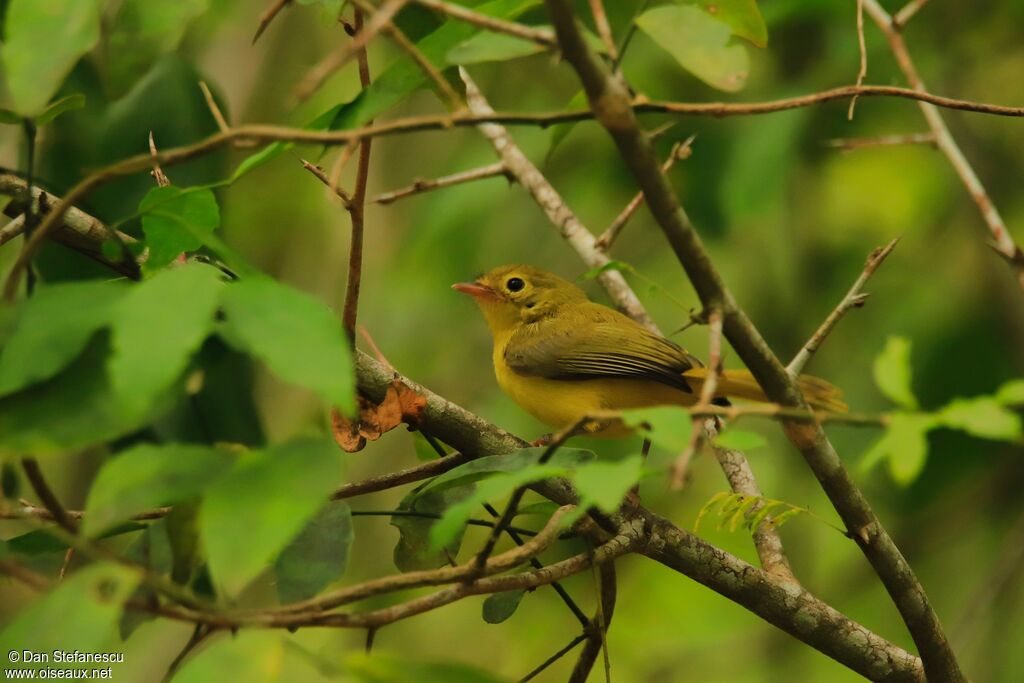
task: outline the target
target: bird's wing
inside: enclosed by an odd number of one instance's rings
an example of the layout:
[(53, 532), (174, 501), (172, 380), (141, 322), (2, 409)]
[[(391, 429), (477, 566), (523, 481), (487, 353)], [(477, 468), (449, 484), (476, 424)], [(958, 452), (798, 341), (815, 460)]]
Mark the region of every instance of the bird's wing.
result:
[(586, 310), (578, 310), (579, 318), (568, 320), (558, 316), (524, 326), (511, 337), (504, 350), (504, 358), (509, 367), (518, 374), (556, 379), (586, 379), (609, 378), (653, 380), (689, 392), (693, 391), (682, 376), (683, 372), (701, 364), (676, 344), (649, 331), (625, 316), (597, 304), (588, 304)]

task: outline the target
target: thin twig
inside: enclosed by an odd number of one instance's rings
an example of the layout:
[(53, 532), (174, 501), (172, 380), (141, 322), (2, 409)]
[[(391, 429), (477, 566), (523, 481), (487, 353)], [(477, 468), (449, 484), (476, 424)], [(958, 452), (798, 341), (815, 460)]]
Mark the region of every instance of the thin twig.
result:
[(78, 526), (71, 518), (47, 482), (37, 460), (29, 457), (21, 460), (22, 467), (31, 486), (43, 505), (47, 509), (59, 526), (72, 535), (77, 534)]
[(604, 43), (610, 58), (617, 63), (618, 59), (618, 51), (605, 10), (602, 0), (589, 0), (589, 4), (592, 16), (599, 35)]
[(158, 151), (155, 142), (153, 133), (151, 129), (148, 140), (150, 152), (154, 160), (151, 174), (155, 181), (159, 187), (166, 187), (171, 185), (171, 182), (161, 168), (157, 160), (158, 156)]
[(929, 132), (925, 133), (886, 135), (873, 137), (857, 138), (840, 138), (828, 140), (824, 143), (829, 147), (845, 151), (850, 151), (872, 147), (926, 144), (935, 146), (936, 140), (934, 133)]
[(269, 25), (283, 8), (289, 5), (292, 0), (274, 0), (271, 6), (261, 15), (258, 27), (252, 40), (253, 45), (257, 41)]
[(489, 31), (511, 35), (550, 48), (557, 46), (554, 33), (550, 29), (533, 27), (501, 19), (474, 11), (463, 6), (441, 0), (412, 0), (418, 4), (443, 13), (455, 19), (469, 23)]
[(173, 676), (189, 654), (208, 637), (213, 634), (215, 630), (202, 623), (197, 623), (191, 635), (188, 640), (169, 665), (164, 680), (169, 681)]
[(327, 56), (304, 76), (294, 90), (294, 97), (300, 102), (305, 101), (331, 76), (363, 52), (370, 41), (374, 38), (409, 0), (387, 0), (372, 15), (363, 27), (361, 18), (362, 10), (356, 10), (356, 32), (352, 40)]
[(872, 251), (867, 260), (862, 272), (844, 297), (812, 336), (799, 351), (786, 368), (788, 373), (794, 378), (801, 374), (811, 358), (838, 322), (849, 310), (863, 306), (869, 295), (862, 292), (863, 288), (867, 281), (898, 244), (900, 238), (896, 238), (883, 247), (879, 247)]
[(617, 593), (617, 583), (614, 562), (599, 565), (600, 577), (596, 571), (592, 571), (597, 595), (595, 615), (591, 622), (586, 643), (569, 678), (569, 683), (586, 683), (599, 655), (604, 654), (605, 683), (610, 683), (610, 659), (608, 653), (606, 636), (614, 611)]
[(319, 180), (340, 199), (346, 210), (350, 210), (353, 200), (352, 196), (347, 193), (344, 189), (338, 185), (334, 185), (323, 170), (322, 168), (304, 159), (300, 159), (302, 166)]
[(24, 214), (20, 214), (11, 220), (0, 229), (0, 246), (19, 236), (24, 233), (25, 227), (25, 218)]
[[(722, 312), (718, 307), (708, 311), (709, 345), (708, 368), (698, 401), (694, 406), (695, 412), (712, 405), (722, 367), (721, 341), (722, 337)], [(697, 414), (691, 414), (693, 423), (689, 443), (677, 458), (672, 467), (671, 490), (678, 491), (683, 488), (690, 460), (699, 447), (705, 432), (701, 425), (703, 418)]]
[(515, 179), (507, 170), (503, 162), (498, 162), (493, 164), (462, 172), (427, 180), (417, 179), (409, 186), (396, 190), (380, 194), (368, 201), (385, 205), (409, 196), (469, 182), (499, 176), (503, 176), (511, 182)]
[[(384, 24), (383, 30), (399, 48), (405, 52), (420, 68), (448, 102), (450, 110), (456, 111), (462, 108), (463, 104), (461, 96), (457, 93), (450, 83), (437, 68), (390, 18)], [(374, 8), (367, 0), (351, 0), (354, 4), (365, 12), (372, 12)]]
[[(953, 137), (934, 102), (921, 98), (918, 105), (936, 138), (936, 146), (947, 158), (981, 212), (991, 234), (995, 249), (1013, 268), (1020, 287), (1024, 290), (1024, 252), (1016, 243), (978, 176)], [(896, 22), (876, 0), (858, 0), (887, 38), (894, 57), (912, 89), (920, 94), (924, 94), (928, 91), (916, 68)]]
[(567, 645), (563, 647), (518, 681), (521, 683), (526, 683), (532, 680), (549, 667), (574, 649), (578, 645), (588, 638), (587, 633), (582, 633), (571, 640)]
[(200, 80), (199, 85), (204, 97), (204, 99), (221, 133), (229, 131), (230, 127), (222, 112), (216, 102), (210, 89), (205, 81)]
[[(596, 246), (603, 251), (607, 251), (629, 221), (633, 217), (644, 201), (644, 196), (642, 192), (637, 192), (620, 214), (616, 217), (605, 231), (596, 241)], [(662, 173), (668, 173), (677, 161), (684, 160), (690, 157), (692, 153), (692, 144), (696, 137), (695, 133), (680, 143), (676, 143), (672, 148), (668, 157), (662, 165)]]
[[(343, 325), (351, 341), (355, 344), (355, 339), (358, 305), (362, 270), (366, 198), (368, 181), (372, 139), (366, 138), (360, 141), (355, 184), (351, 201), (347, 208), (350, 216), (351, 232), (348, 272), (342, 318)], [(371, 18), (370, 23), (364, 26), (362, 9), (355, 8), (355, 25), (356, 37), (352, 44), (357, 44), (361, 37), (379, 29), (396, 12), (405, 4), (406, 0), (390, 0)], [(356, 51), (360, 83), (364, 90), (370, 86), (371, 79), (366, 44), (367, 37)]]
[[(864, 8), (862, 0), (856, 0), (857, 4), (856, 9), (856, 24), (860, 57), (860, 65), (856, 82), (857, 87), (862, 86), (867, 73), (867, 53), (864, 32)], [(857, 95), (851, 98), (848, 109), (848, 120), (852, 120), (857, 100)]]
[(929, 0), (910, 0), (893, 16), (893, 23), (894, 27), (901, 29), (906, 26), (909, 21)]

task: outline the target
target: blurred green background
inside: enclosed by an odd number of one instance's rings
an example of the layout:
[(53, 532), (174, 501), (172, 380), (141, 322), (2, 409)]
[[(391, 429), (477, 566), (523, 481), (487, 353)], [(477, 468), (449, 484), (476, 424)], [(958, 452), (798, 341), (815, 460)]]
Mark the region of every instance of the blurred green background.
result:
[[(871, 413), (891, 409), (871, 381), (871, 364), (890, 334), (912, 339), (916, 393), (925, 408), (987, 392), (1024, 372), (1024, 305), (1010, 271), (986, 244), (988, 234), (976, 207), (942, 155), (928, 146), (881, 147), (841, 153), (826, 144), (829, 139), (925, 131), (917, 104), (904, 100), (861, 99), (851, 122), (844, 102), (754, 118), (681, 118), (657, 143), (663, 156), (674, 142), (696, 134), (692, 157), (677, 164), (670, 177), (736, 297), (783, 360), (792, 356), (857, 277), (870, 250), (900, 235), (902, 242), (869, 284), (870, 302), (844, 320), (811, 364), (810, 371), (842, 387), (853, 410)], [(196, 82), (206, 80), (232, 123), (301, 123), (359, 92), (354, 64), (332, 78), (310, 101), (295, 107), (290, 90), (313, 65), (345, 38), (327, 12), (300, 4), (286, 9), (254, 46), (251, 38), (267, 0), (212, 0), (176, 44), (145, 51), (109, 38), (78, 64), (62, 91), (86, 93), (88, 105), (42, 130), (39, 174), (44, 185), (59, 194), (93, 168), (145, 150), (150, 130), (161, 149), (192, 142), (216, 130)], [(504, 262), (526, 262), (574, 279), (586, 270), (523, 189), (498, 178), (368, 207), (360, 319), (388, 359), (403, 373), (519, 435), (534, 439), (546, 430), (499, 392), (491, 371), (489, 335), (473, 304), (448, 286)], [(906, 488), (893, 485), (883, 467), (856, 477), (922, 580), (969, 675), (976, 681), (1012, 681), (1024, 666), (1024, 558), (1024, 463), (1020, 449), (940, 430), (931, 434), (929, 464), (918, 481)], [(608, 643), (617, 682), (855, 680), (856, 675), (690, 580), (641, 557), (619, 561), (619, 600)], [(218, 192), (225, 240), (258, 266), (341, 309), (350, 227), (340, 204), (299, 164), (300, 155), (317, 160), (320, 149), (295, 149)], [(634, 89), (654, 98), (684, 101), (773, 99), (854, 82), (859, 62), (853, 1), (767, 0), (761, 4), (770, 35), (767, 49), (749, 48), (752, 69), (746, 88), (737, 95), (718, 93), (688, 74), (640, 32), (623, 62)], [(1019, 74), (1024, 73), (1024, 1), (928, 4), (904, 31), (923, 78), (936, 94), (1024, 106)], [(484, 625), (476, 598), (384, 628), (374, 646), (426, 659), (456, 659), (517, 679), (571, 639), (579, 627), (550, 589), (538, 589), (503, 625)], [(801, 516), (781, 530), (797, 574), (810, 590), (895, 643), (912, 647), (894, 608), (855, 545), (822, 523)], [(549, 154), (551, 131), (514, 127), (514, 138), (595, 234), (602, 232), (637, 190), (603, 129), (584, 122)], [(463, 129), (377, 139), (373, 145), (370, 195), (495, 161), (493, 149), (477, 130)], [(1019, 241), (1024, 240), (1023, 125), (1017, 120), (947, 111), (948, 123)], [(679, 328), (699, 302), (655, 224), (641, 208), (610, 253), (671, 292), (683, 308), (640, 279), (630, 279), (663, 330)], [(561, 109), (579, 89), (572, 70), (546, 54), (469, 69), (497, 110), (533, 111)], [(807, 468), (773, 424), (749, 422), (770, 444), (749, 454), (764, 493), (837, 519)], [(317, 399), (253, 369), (257, 414), (249, 422), (230, 405), (236, 431), (277, 440), (325, 421)], [(705, 454), (695, 460), (686, 490), (671, 494), (662, 479), (644, 481), (644, 503), (690, 529), (702, 503), (727, 486), (715, 461)], [(128, 639), (121, 680), (158, 680), (189, 634), (186, 625), (150, 621)], [(348, 582), (388, 573), (397, 532), (384, 518), (358, 518)], [(416, 464), (412, 438), (400, 429), (349, 458), (352, 480)], [(144, 174), (112, 183), (89, 196), (81, 207), (112, 223), (130, 217), (153, 180)], [(177, 186), (223, 179), (250, 151), (243, 148), (165, 169)], [(51, 477), (68, 506), (80, 507), (103, 453), (87, 452)], [(904, 84), (883, 38), (868, 21), (868, 84)], [(363, 632), (305, 630), (294, 637), (328, 657), (363, 647)], [(60, 247), (48, 247), (39, 268), (49, 281), (101, 270)], [(878, 435), (874, 429), (832, 426), (828, 430), (851, 469)], [(748, 535), (715, 530), (711, 523), (700, 533), (728, 550), (756, 563)], [(0, 581), (0, 623), (6, 623), (31, 596), (21, 586)], [(17, 127), (0, 129), (0, 165), (19, 168), (24, 155)], [(423, 90), (381, 118), (443, 111), (437, 97)], [(373, 44), (369, 60), (375, 73), (402, 56), (383, 38)], [(354, 510), (393, 509), (400, 490), (352, 500)], [(605, 2), (618, 37), (639, 2)], [(566, 584), (588, 612), (592, 607), (593, 579), (585, 573)], [(707, 346), (703, 328), (692, 328), (674, 338), (701, 357)], [(592, 443), (606, 457), (637, 450), (639, 443)], [(564, 680), (575, 659), (570, 655), (538, 680)], [(0, 249), (0, 272), (6, 272), (17, 249)], [(655, 128), (669, 119), (648, 115), (644, 123)], [(542, 8), (522, 20), (544, 24)], [(607, 300), (592, 281), (584, 286), (599, 300)], [(14, 535), (18, 526), (4, 522), (0, 535)], [(329, 169), (338, 150), (320, 159)], [(350, 188), (354, 162), (342, 177)], [(654, 452), (655, 463), (674, 455)]]

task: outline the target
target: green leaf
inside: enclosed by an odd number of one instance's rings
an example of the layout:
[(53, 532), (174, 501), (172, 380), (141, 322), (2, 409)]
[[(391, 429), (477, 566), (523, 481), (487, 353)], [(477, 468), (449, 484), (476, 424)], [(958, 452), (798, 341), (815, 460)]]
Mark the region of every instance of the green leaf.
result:
[[(164, 576), (169, 572), (171, 565), (171, 549), (168, 538), (165, 519), (159, 519), (143, 529), (136, 539), (124, 550), (123, 557), (134, 563), (147, 567), (154, 574)], [(124, 611), (119, 622), (119, 635), (122, 641), (126, 640), (139, 626), (156, 618), (154, 614), (141, 610), (132, 609)], [(140, 585), (132, 595), (132, 601), (152, 602), (157, 599), (157, 594), (150, 586)]]
[(692, 421), (687, 411), (679, 407), (673, 406), (658, 406), (654, 407), (627, 410), (622, 412), (622, 420), (627, 426), (638, 430), (646, 438), (651, 440), (654, 444), (671, 451), (681, 452), (689, 443), (692, 430)]
[(742, 451), (746, 451), (765, 446), (767, 442), (762, 436), (757, 433), (733, 429), (729, 429), (719, 435), (715, 440), (715, 445), (722, 448)]
[(261, 451), (254, 451), (244, 456), (205, 492), (199, 516), (199, 525), (211, 572), (216, 583), (230, 595), (236, 595), (254, 578), (269, 566), (285, 547), (297, 537), (307, 523), (326, 502), (329, 495), (342, 481), (344, 462), (333, 441), (323, 438), (301, 438)]
[(106, 62), (106, 72), (114, 92), (122, 92), (143, 75), (163, 54), (173, 51), (179, 44), (190, 22), (208, 10), (211, 0), (176, 0), (172, 2), (154, 2), (150, 0), (126, 0), (121, 3), (115, 15), (110, 19), (106, 33), (106, 52), (117, 57)]
[(422, 434), (418, 432), (413, 432), (414, 450), (417, 460), (423, 462), (427, 462), (435, 460), (440, 456)]
[(952, 429), (960, 430), (977, 437), (994, 440), (1013, 441), (1020, 439), (1022, 435), (1022, 423), (1020, 415), (1005, 407), (994, 397), (984, 396), (970, 399), (955, 399), (939, 412), (938, 417), (942, 425)]
[(446, 61), (452, 65), (463, 65), (486, 62), (510, 60), (538, 53), (547, 49), (537, 43), (506, 34), (483, 31), (456, 45), (446, 54)]
[(749, 71), (749, 60), (746, 48), (730, 41), (732, 30), (729, 25), (692, 6), (667, 5), (648, 10), (636, 19), (636, 25), (656, 43), (674, 57), (680, 65), (712, 87), (731, 92), (741, 89), (745, 84)]
[[(67, 651), (98, 652), (109, 651), (117, 642), (118, 624), (124, 603), (133, 592), (140, 579), (139, 572), (114, 564), (101, 563), (85, 567), (73, 573), (54, 588), (21, 610), (0, 634), (0, 645), (7, 668), (7, 652), (27, 650), (48, 653), (56, 649)], [(96, 663), (87, 663), (86, 667), (94, 667)]]
[(715, 18), (729, 25), (733, 34), (749, 41), (757, 47), (764, 48), (768, 39), (767, 28), (758, 7), (756, 0), (697, 0), (697, 4)]
[(174, 504), (197, 495), (216, 478), (231, 466), (234, 459), (227, 452), (204, 446), (181, 444), (141, 444), (119, 454), (107, 461), (100, 470), (90, 489), (82, 526), (82, 532), (93, 537), (117, 523), (128, 519), (134, 514), (157, 507)]
[(355, 377), (350, 344), (334, 314), (317, 299), (267, 278), (253, 278), (230, 284), (224, 291), (223, 302), (226, 320), (219, 330), (229, 345), (261, 358), (279, 378), (307, 388), (317, 393), (326, 401), (350, 415), (356, 411)]
[[(69, 545), (55, 535), (48, 529), (44, 528), (25, 533), (8, 539), (4, 542), (9, 552), (30, 557), (54, 553), (63, 553), (68, 550)], [(117, 526), (100, 535), (100, 538), (109, 538), (146, 529), (145, 525), (133, 522), (117, 525)]]
[(890, 473), (895, 481), (905, 485), (911, 483), (923, 470), (927, 455), (927, 432), (941, 424), (936, 417), (928, 414), (902, 413), (889, 414), (889, 425), (885, 433), (864, 456), (861, 467), (866, 470), (883, 460), (888, 460)]
[(551, 464), (533, 465), (518, 471), (498, 474), (479, 482), (473, 492), (461, 501), (448, 508), (444, 513), (441, 520), (434, 524), (430, 532), (430, 548), (438, 551), (453, 541), (463, 530), (473, 511), (484, 502), (504, 497), (520, 486), (527, 485), (547, 478), (568, 475), (569, 469)]
[(151, 273), (171, 263), (182, 253), (195, 251), (206, 243), (220, 223), (219, 207), (212, 190), (171, 186), (152, 188), (140, 202), (138, 212), (142, 217), (142, 227), (150, 254), (143, 266), (144, 272)]
[(720, 507), (732, 494), (728, 492), (718, 492), (711, 497), (700, 509), (696, 518), (694, 526), (694, 534), (699, 533), (700, 524), (707, 515), (716, 507)]
[(107, 325), (112, 318), (115, 303), (129, 290), (122, 282), (85, 281), (57, 284), (38, 288), (33, 296), (21, 303), (12, 334), (0, 348), (0, 395), (4, 395), (52, 377), (78, 356), (96, 332)]
[(0, 124), (13, 125), (22, 125), (25, 119), (10, 109), (0, 108)]
[(277, 559), (275, 566), (277, 592), (281, 603), (297, 602), (315, 596), (329, 584), (343, 575), (347, 567), (350, 550), (354, 536), (351, 511), (348, 505), (343, 502), (332, 502), (322, 508), (295, 539), (289, 544)]
[[(450, 558), (457, 557), (462, 542), (462, 532), (455, 534), (443, 547), (433, 548), (430, 543), (431, 530), (438, 520), (434, 518), (396, 515), (391, 517), (390, 524), (399, 530), (400, 538), (393, 551), (393, 560), (396, 567), (403, 572), (432, 569), (447, 565)], [(401, 511), (412, 511), (429, 515), (441, 515), (451, 506), (463, 500), (473, 492), (472, 484), (468, 484), (425, 493), (415, 491), (406, 496), (400, 503), (397, 509)]]
[(387, 654), (379, 654), (375, 652), (372, 656), (358, 653), (345, 658), (345, 670), (353, 683), (507, 683), (507, 679), (499, 678), (482, 670), (456, 663), (440, 662), (427, 662), (405, 658)]
[(504, 622), (513, 615), (526, 593), (525, 589), (518, 589), (489, 595), (485, 600), (482, 607), (482, 614), (484, 621), (490, 624), (498, 624)]
[[(511, 453), (487, 456), (474, 459), (432, 479), (415, 495), (423, 495), (475, 482), (498, 473), (519, 471), (535, 465), (546, 450), (546, 447), (527, 447)], [(548, 464), (570, 469), (593, 459), (595, 455), (592, 451), (581, 449), (562, 447), (555, 452)]]
[(213, 327), (215, 311), (224, 286), (223, 277), (217, 269), (203, 264), (192, 263), (163, 271), (150, 279), (132, 287), (116, 306), (112, 327), (112, 343), (114, 350), (108, 365), (112, 384), (126, 410), (135, 412), (147, 408), (154, 398), (167, 389), (182, 373)]
[(71, 111), (83, 108), (86, 103), (86, 98), (84, 94), (79, 93), (75, 93), (59, 99), (49, 104), (45, 110), (35, 118), (35, 123), (40, 126), (49, 123), (62, 114)]
[(100, 2), (96, 0), (9, 0), (5, 17), (2, 55), (7, 88), (14, 102), (14, 109), (22, 116), (36, 116), (42, 111), (80, 57), (95, 45), (100, 35)]
[(741, 499), (739, 504), (733, 512), (729, 520), (729, 532), (735, 532), (740, 525), (747, 520), (749, 514), (753, 507), (757, 505), (760, 500), (760, 496), (744, 495)]
[(630, 489), (639, 482), (643, 471), (644, 461), (641, 455), (633, 455), (616, 462), (590, 462), (578, 468), (571, 478), (580, 494), (581, 506), (595, 506), (609, 515), (616, 512)]
[(910, 362), (911, 344), (909, 340), (901, 337), (889, 337), (883, 351), (875, 360), (873, 368), (875, 381), (878, 387), (888, 398), (902, 407), (914, 411), (918, 405), (911, 386), (912, 371)]
[(1024, 406), (1024, 379), (1019, 379), (1006, 382), (999, 388), (995, 396), (996, 401), (1003, 405), (1010, 406)]
[(0, 457), (7, 455), (21, 457), (28, 455), (45, 456), (78, 449), (122, 436), (143, 426), (162, 406), (154, 405), (148, 414), (125, 410), (120, 406), (107, 377), (105, 361), (108, 349), (106, 335), (101, 335), (66, 370), (53, 379), (0, 399)]
[(187, 659), (171, 680), (175, 683), (208, 683), (212, 681), (244, 681), (248, 683), (276, 683), (283, 679), (284, 641), (279, 632), (244, 629), (234, 634), (225, 633)]

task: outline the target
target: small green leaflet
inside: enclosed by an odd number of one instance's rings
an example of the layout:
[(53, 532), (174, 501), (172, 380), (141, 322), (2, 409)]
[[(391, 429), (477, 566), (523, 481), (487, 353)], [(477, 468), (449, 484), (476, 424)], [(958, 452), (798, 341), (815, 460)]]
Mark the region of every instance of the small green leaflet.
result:
[(904, 338), (892, 336), (888, 338), (885, 348), (875, 360), (873, 370), (875, 381), (879, 389), (891, 400), (903, 408), (914, 410), (919, 406), (913, 393), (911, 384), (912, 372), (910, 363), (911, 345), (910, 341)]
[(697, 0), (697, 4), (713, 17), (729, 25), (734, 35), (746, 39), (754, 45), (761, 48), (766, 46), (768, 38), (767, 28), (764, 20), (758, 8), (756, 0)]
[(996, 393), (995, 398), (1000, 404), (1015, 407), (1024, 406), (1024, 379), (1018, 379), (1009, 381), (1002, 385)]
[(526, 593), (524, 589), (515, 590), (492, 594), (485, 599), (482, 608), (482, 616), (485, 622), (491, 624), (499, 624), (510, 618), (515, 612)]
[(963, 431), (975, 437), (993, 440), (1016, 441), (1022, 437), (1022, 425), (1020, 415), (1004, 406), (994, 397), (982, 396), (969, 399), (955, 399), (945, 406), (937, 415), (943, 426)]
[(580, 508), (594, 506), (608, 514), (616, 513), (629, 490), (639, 482), (643, 472), (644, 461), (640, 455), (633, 455), (616, 462), (591, 462), (579, 467), (571, 477), (580, 495)]
[(446, 61), (452, 65), (463, 65), (495, 61), (504, 61), (534, 54), (544, 51), (544, 47), (536, 43), (505, 34), (483, 31), (452, 48), (446, 55)]
[(779, 527), (795, 516), (802, 514), (810, 514), (810, 510), (780, 500), (731, 492), (719, 492), (706, 502), (699, 512), (694, 525), (694, 533), (699, 533), (700, 525), (706, 516), (713, 512), (720, 518), (716, 529), (720, 530), (726, 526), (731, 533), (741, 527), (748, 530), (751, 534), (758, 532), (762, 525), (770, 529)]
[(431, 531), (446, 510), (463, 500), (473, 492), (473, 484), (464, 484), (427, 492), (413, 491), (402, 500), (397, 508), (398, 512), (416, 512), (425, 516), (393, 515), (389, 523), (399, 531), (400, 537), (393, 551), (394, 565), (402, 572), (433, 569), (449, 564), (450, 559), (458, 556), (462, 540), (462, 531), (458, 532), (441, 547), (433, 547), (430, 541)]
[(887, 460), (892, 477), (896, 482), (906, 485), (912, 482), (924, 469), (927, 455), (927, 433), (940, 424), (936, 416), (928, 414), (896, 412), (889, 415), (889, 426), (883, 435), (865, 455), (860, 466), (864, 470), (868, 470), (883, 460)]
[[(527, 447), (511, 453), (488, 456), (474, 459), (436, 477), (415, 494), (420, 496), (430, 493), (435, 493), (456, 486), (460, 486), (484, 479), (497, 473), (514, 472), (535, 465), (547, 449), (543, 447)], [(573, 448), (561, 448), (553, 454), (549, 464), (570, 469), (593, 459), (596, 455), (591, 451)]]

